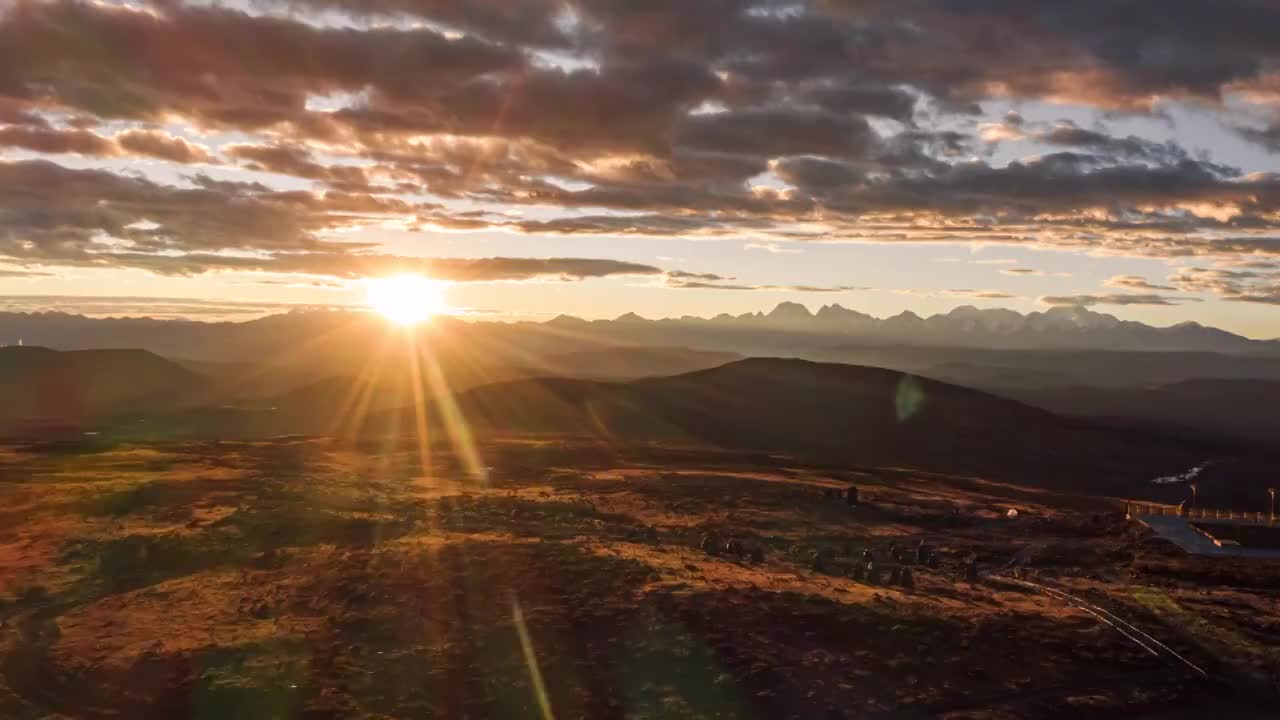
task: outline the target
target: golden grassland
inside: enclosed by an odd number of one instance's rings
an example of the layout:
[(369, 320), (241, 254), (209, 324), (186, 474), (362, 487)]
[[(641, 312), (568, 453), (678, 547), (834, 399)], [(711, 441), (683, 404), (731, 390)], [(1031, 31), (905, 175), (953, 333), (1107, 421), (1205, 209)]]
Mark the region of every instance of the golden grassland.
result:
[[(1131, 612), (1206, 666), (1266, 683), (1280, 675), (1268, 638), (1277, 637), (1277, 568), (1211, 568), (1180, 557), (1095, 501), (969, 478), (884, 469), (799, 467), (785, 459), (656, 446), (618, 448), (574, 441), (492, 442), (477, 448), (488, 475), (480, 481), (444, 450), (425, 457), (414, 443), (362, 447), (297, 438), (245, 443), (13, 446), (0, 452), (0, 717), (589, 717), (668, 718), (930, 716), (973, 717), (1129, 717), (1135, 713), (1221, 701), (1080, 611), (1041, 596), (961, 577), (969, 558), (995, 569), (1028, 545), (1037, 547), (1033, 573)], [(868, 584), (851, 577), (864, 549), (884, 560), (890, 545), (913, 548), (922, 538), (938, 553), (938, 568), (916, 567), (913, 589)], [(764, 561), (707, 553), (700, 547), (708, 533), (759, 546)], [(856, 484), (867, 503), (852, 510), (830, 493)]]

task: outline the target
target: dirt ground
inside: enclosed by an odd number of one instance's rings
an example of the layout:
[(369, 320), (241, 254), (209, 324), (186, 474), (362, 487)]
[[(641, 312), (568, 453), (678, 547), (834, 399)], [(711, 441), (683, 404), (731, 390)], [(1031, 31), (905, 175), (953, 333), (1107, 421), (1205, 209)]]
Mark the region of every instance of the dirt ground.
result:
[[(927, 717), (972, 718), (1187, 717), (1226, 711), (1237, 717), (1270, 717), (1280, 673), (1280, 565), (1192, 559), (1123, 520), (1116, 503), (964, 478), (885, 468), (809, 468), (775, 456), (748, 457), (689, 448), (609, 447), (569, 439), (492, 441), (477, 448), (483, 479), (442, 448), (424, 457), (414, 443), (349, 446), (301, 437), (266, 442), (135, 445), (84, 444), (0, 447), (0, 718), (762, 718)], [(1130, 619), (1208, 671), (1208, 680), (1155, 657), (1086, 611), (991, 578), (966, 580), (970, 559), (986, 574), (1015, 573), (1085, 597)], [(909, 565), (914, 587), (866, 580), (864, 552), (881, 572)], [(856, 485), (862, 503), (851, 509), (842, 495)]]

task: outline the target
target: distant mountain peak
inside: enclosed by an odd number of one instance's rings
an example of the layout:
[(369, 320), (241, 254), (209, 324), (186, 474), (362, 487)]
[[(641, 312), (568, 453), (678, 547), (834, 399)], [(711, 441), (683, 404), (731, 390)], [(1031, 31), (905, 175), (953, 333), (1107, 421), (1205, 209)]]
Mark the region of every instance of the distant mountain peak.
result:
[(861, 312), (847, 308), (839, 304), (830, 304), (828, 305), (823, 305), (818, 311), (815, 316), (821, 318), (831, 317), (850, 318), (866, 318), (871, 319), (871, 316)]
[(548, 325), (569, 326), (574, 326), (589, 325), (589, 322), (581, 318), (574, 316), (565, 314), (561, 314), (556, 316), (547, 322)]
[(810, 319), (814, 316), (805, 305), (798, 303), (785, 301), (778, 304), (766, 317), (775, 320)]
[[(540, 343), (562, 343), (567, 339), (598, 345), (674, 345), (754, 354), (800, 353), (809, 345), (903, 345), (1005, 349), (1055, 349), (1216, 352), (1280, 356), (1280, 342), (1257, 341), (1190, 321), (1170, 326), (1153, 326), (1077, 306), (1052, 307), (1024, 314), (1010, 309), (965, 305), (924, 318), (908, 310), (884, 319), (833, 303), (818, 307), (816, 314), (799, 302), (781, 302), (768, 311), (705, 318), (689, 316), (652, 319), (630, 311), (612, 320), (587, 320), (564, 314), (542, 323), (518, 323), (508, 330), (499, 323), (443, 319), (432, 325), (433, 332), (450, 334), (522, 332), (530, 335), (512, 343), (527, 352)], [(42, 345), (57, 349), (142, 347), (162, 355), (196, 360), (241, 361), (276, 355), (341, 326), (338, 335), (351, 341), (335, 342), (331, 352), (339, 356), (358, 355), (366, 340), (386, 332), (383, 323), (365, 313), (282, 313), (243, 323), (212, 323), (139, 318), (97, 319), (58, 314), (0, 314), (0, 344), (24, 338), (26, 345)], [(538, 338), (537, 327), (555, 331)]]

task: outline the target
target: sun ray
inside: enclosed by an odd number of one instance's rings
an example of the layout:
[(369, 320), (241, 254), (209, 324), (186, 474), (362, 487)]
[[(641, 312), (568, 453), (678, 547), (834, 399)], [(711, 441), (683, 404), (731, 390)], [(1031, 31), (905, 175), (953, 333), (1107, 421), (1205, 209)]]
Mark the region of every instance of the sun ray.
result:
[(471, 478), (486, 482), (488, 478), (487, 470), (481, 461), (469, 426), (465, 417), (453, 396), (452, 390), (443, 371), (434, 355), (420, 350), (416, 354), (424, 368), (429, 392), (454, 451), (462, 460), (465, 470)]
[(430, 445), (431, 439), (428, 425), (427, 412), (427, 400), (424, 389), (422, 364), (419, 347), (416, 338), (411, 338), (407, 346), (410, 362), (409, 369), (413, 400), (413, 406), (418, 454), (421, 474), (424, 478), (430, 473)]

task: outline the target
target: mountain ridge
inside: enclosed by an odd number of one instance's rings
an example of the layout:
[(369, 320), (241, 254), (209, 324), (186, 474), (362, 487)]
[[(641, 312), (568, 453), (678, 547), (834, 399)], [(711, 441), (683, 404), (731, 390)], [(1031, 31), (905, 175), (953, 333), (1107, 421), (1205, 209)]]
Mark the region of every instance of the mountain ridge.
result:
[(709, 318), (693, 317), (646, 319), (630, 312), (613, 320), (587, 320), (564, 314), (547, 323), (587, 331), (623, 326), (632, 334), (647, 328), (670, 328), (682, 326), (744, 330), (778, 331), (809, 335), (826, 335), (877, 344), (1034, 349), (1090, 349), (1280, 353), (1280, 341), (1257, 340), (1188, 320), (1166, 327), (1125, 320), (1081, 306), (1058, 306), (1025, 314), (1006, 308), (981, 309), (971, 305), (960, 305), (947, 312), (923, 317), (909, 310), (882, 319), (838, 304), (824, 304), (815, 312), (802, 304), (788, 301), (777, 304), (771, 311), (735, 315), (722, 314)]
[[(966, 304), (924, 318), (908, 310), (882, 319), (838, 304), (821, 305), (816, 312), (797, 302), (782, 302), (767, 312), (649, 319), (631, 311), (612, 319), (587, 320), (563, 313), (545, 322), (502, 322), (439, 317), (423, 333), (451, 330), (516, 338), (522, 343), (539, 334), (583, 346), (576, 349), (617, 345), (677, 346), (745, 354), (782, 354), (796, 348), (828, 348), (845, 344), (1008, 349), (1070, 349), (1175, 352), (1199, 351), (1280, 356), (1280, 341), (1253, 339), (1191, 321), (1158, 327), (1077, 306), (1059, 306), (1023, 314), (1007, 308), (982, 309)], [(164, 355), (199, 360), (240, 360), (284, 353), (335, 328), (345, 333), (355, 327), (364, 340), (386, 331), (382, 319), (367, 312), (326, 310), (283, 313), (248, 321), (211, 323), (188, 320), (160, 320), (140, 318), (91, 318), (61, 313), (0, 313), (0, 337), (62, 349), (109, 347), (140, 347)]]

